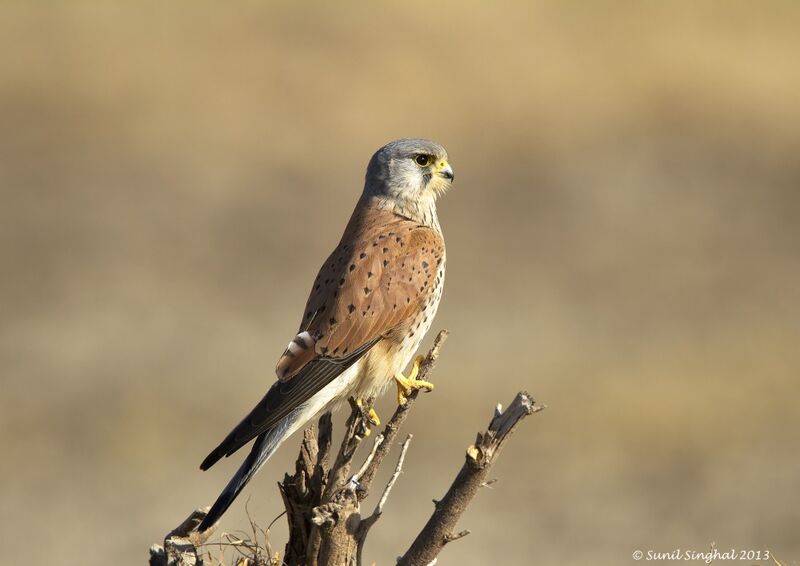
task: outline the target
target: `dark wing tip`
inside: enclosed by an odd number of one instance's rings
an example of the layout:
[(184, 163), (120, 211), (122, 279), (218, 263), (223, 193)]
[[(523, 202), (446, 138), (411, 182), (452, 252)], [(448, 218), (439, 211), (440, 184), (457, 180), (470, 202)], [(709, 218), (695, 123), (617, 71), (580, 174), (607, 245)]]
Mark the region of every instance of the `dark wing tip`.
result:
[(224, 456), (225, 456), (227, 451), (221, 450), (221, 446), (212, 451), (203, 461), (200, 466), (201, 471), (205, 471), (209, 469), (218, 461)]

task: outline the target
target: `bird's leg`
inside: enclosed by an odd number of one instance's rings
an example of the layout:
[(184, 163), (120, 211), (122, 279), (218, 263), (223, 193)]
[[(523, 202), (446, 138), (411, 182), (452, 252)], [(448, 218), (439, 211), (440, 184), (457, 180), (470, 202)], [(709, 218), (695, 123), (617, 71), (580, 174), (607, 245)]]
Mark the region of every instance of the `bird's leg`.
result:
[(407, 400), (407, 396), (414, 390), (424, 389), (431, 392), (435, 387), (432, 383), (425, 381), (416, 379), (419, 372), (420, 365), (425, 357), (420, 355), (415, 358), (412, 369), (408, 377), (399, 372), (394, 377), (397, 387), (397, 400), (399, 405), (404, 405)]
[(361, 412), (361, 415), (365, 422), (370, 424), (374, 426), (380, 426), (381, 422), (378, 416), (373, 407), (370, 407), (369, 410), (365, 410), (362, 399), (357, 399), (355, 402)]

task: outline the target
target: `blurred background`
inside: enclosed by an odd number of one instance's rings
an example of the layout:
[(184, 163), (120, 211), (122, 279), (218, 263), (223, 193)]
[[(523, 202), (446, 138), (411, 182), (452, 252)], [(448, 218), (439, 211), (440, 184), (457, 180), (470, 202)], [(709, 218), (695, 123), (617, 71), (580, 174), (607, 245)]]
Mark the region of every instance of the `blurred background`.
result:
[[(499, 483), (481, 493), (459, 525), (474, 534), (445, 548), (440, 564), (626, 564), (635, 550), (769, 549), (791, 565), (800, 560), (799, 445), (800, 215), (800, 6), (794, 2), (444, 3), (375, 3), (15, 2), (0, 7), (0, 305), (0, 536), (4, 563), (143, 564), (149, 548), (197, 506), (210, 504), (239, 463), (239, 455), (202, 474), (198, 463), (261, 396), (274, 378), (273, 365), (296, 329), (312, 278), (349, 219), (370, 154), (391, 138), (430, 136), (447, 147), (458, 177), (438, 209), (448, 245), (447, 289), (434, 327), (452, 330), (435, 375), (436, 391), (418, 403), (405, 431), (415, 433), (402, 477), (368, 543), (367, 559), (385, 566), (405, 550), (460, 467), (465, 448), (488, 422), (494, 406), (526, 388), (550, 409), (524, 423), (493, 472)], [(222, 521), (225, 531), (247, 526), (244, 504), (263, 527), (283, 509), (275, 485), (296, 456), (296, 437), (265, 467)], [(286, 541), (282, 518), (271, 532), (276, 549)], [(393, 402), (387, 394), (378, 411), (388, 416)]]

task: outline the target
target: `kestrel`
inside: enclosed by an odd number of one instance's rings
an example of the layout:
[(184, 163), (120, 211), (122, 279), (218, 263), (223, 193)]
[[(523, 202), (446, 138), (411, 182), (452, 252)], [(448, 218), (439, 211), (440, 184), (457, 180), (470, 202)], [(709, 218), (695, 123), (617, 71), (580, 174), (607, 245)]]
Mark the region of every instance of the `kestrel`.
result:
[[(434, 385), (416, 379), (420, 356), (407, 377), (400, 373), (410, 361), (432, 323), (442, 295), (445, 271), (445, 245), (436, 210), (436, 199), (448, 189), (454, 177), (445, 148), (431, 141), (420, 139), (401, 139), (385, 145), (372, 156), (367, 168), (364, 189), (339, 244), (323, 264), (313, 284), (298, 331), (278, 361), (276, 371), (277, 379), (265, 396), (201, 464), (202, 471), (255, 439), (251, 452), (216, 501), (198, 529), (204, 532), (220, 518), (243, 488), (286, 438), (323, 412), (332, 410), (349, 398), (359, 401), (377, 396), (394, 380), (399, 404), (405, 403), (405, 396), (415, 389), (432, 389)], [(376, 426), (380, 422), (371, 408), (368, 416)]]

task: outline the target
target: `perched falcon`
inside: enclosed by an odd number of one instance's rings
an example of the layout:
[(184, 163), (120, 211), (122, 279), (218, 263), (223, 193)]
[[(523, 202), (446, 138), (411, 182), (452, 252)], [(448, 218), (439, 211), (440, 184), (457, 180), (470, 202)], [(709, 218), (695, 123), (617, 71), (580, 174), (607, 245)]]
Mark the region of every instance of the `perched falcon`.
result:
[[(418, 388), (432, 389), (432, 384), (416, 379), (419, 357), (408, 377), (402, 374), (430, 327), (442, 295), (445, 270), (445, 247), (436, 209), (436, 198), (446, 191), (454, 177), (445, 148), (429, 140), (403, 139), (391, 142), (377, 151), (368, 163), (364, 189), (339, 244), (323, 264), (313, 284), (298, 331), (278, 361), (276, 369), (277, 380), (254, 409), (200, 464), (205, 471), (255, 438), (252, 450), (212, 507), (198, 529), (204, 532), (219, 519), (252, 477), (290, 434), (305, 426), (312, 419), (349, 398), (368, 399), (380, 394), (393, 380), (397, 383), (398, 403), (405, 403), (405, 395)], [(378, 424), (377, 415), (370, 409), (372, 424)]]

